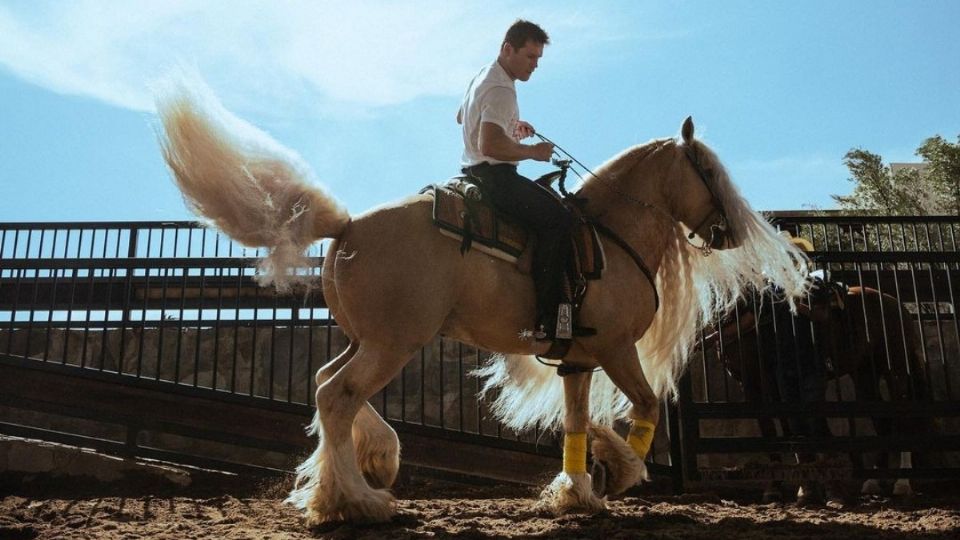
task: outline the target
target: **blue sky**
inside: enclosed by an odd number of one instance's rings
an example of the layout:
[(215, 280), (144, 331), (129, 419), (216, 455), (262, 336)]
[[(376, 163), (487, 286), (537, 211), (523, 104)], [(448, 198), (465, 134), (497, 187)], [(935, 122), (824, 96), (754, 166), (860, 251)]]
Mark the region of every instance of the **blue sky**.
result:
[[(168, 175), (158, 149), (150, 86), (177, 64), (195, 66), (229, 109), (303, 155), (322, 183), (354, 213), (414, 192), (457, 171), (462, 143), (454, 118), (464, 87), (479, 68), (495, 58), (504, 29), (518, 16), (538, 21), (553, 38), (532, 80), (518, 85), (521, 116), (588, 165), (597, 165), (628, 146), (677, 133), (684, 117), (693, 115), (699, 135), (717, 152), (754, 208), (764, 210), (833, 207), (829, 194), (846, 194), (853, 188), (841, 158), (852, 147), (864, 147), (891, 161), (914, 161), (913, 152), (923, 139), (936, 133), (954, 141), (960, 131), (960, 1), (642, 1), (622, 2), (502, 1), (204, 2), (0, 1), (0, 221), (155, 220), (191, 218)], [(547, 170), (541, 163), (521, 167), (531, 177)]]

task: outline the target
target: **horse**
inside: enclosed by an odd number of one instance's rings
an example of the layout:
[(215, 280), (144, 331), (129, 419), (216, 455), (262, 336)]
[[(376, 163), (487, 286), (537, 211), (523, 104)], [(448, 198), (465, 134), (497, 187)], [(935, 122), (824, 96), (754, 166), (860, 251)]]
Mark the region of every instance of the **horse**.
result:
[[(461, 254), (458, 243), (441, 234), (431, 222), (432, 195), (414, 195), (352, 217), (331, 195), (314, 184), (311, 170), (297, 154), (225, 109), (201, 80), (175, 79), (157, 92), (161, 149), (188, 206), (226, 234), (245, 245), (268, 247), (269, 255), (260, 262), (260, 282), (283, 291), (312, 284), (303, 250), (318, 239), (332, 239), (322, 267), (321, 286), (330, 311), (350, 340), (348, 348), (316, 373), (315, 413), (308, 431), (318, 437), (317, 449), (300, 466), (288, 502), (303, 510), (310, 526), (332, 521), (383, 522), (396, 514), (396, 500), (389, 491), (399, 468), (399, 437), (366, 401), (397, 375), (414, 353), (438, 333), (500, 354), (483, 367), (484, 391), (498, 390), (493, 406), (500, 421), (516, 429), (532, 425), (564, 429), (563, 467), (536, 503), (556, 513), (602, 511), (607, 500), (593, 491), (586, 463), (588, 440), (594, 456), (609, 468), (605, 493), (613, 496), (648, 478), (644, 461), (659, 419), (660, 401), (673, 395), (702, 322), (729, 310), (746, 287), (778, 286), (797, 296), (805, 290), (806, 259), (744, 201), (714, 152), (695, 137), (692, 118), (684, 120), (679, 138), (658, 139), (623, 150), (596, 170), (576, 192), (587, 217), (613, 231), (620, 241), (604, 243), (606, 262), (603, 279), (590, 283), (581, 307), (580, 323), (596, 329), (595, 335), (576, 337), (564, 363), (579, 370), (562, 378), (530, 357), (546, 352), (550, 344), (530, 339), (528, 329), (536, 318), (533, 280), (508, 263), (473, 249)], [(630, 435), (622, 439), (610, 426), (616, 417), (632, 419)]]
[[(716, 344), (717, 358), (729, 374), (740, 383), (747, 402), (782, 401), (824, 401), (827, 379), (852, 378), (857, 401), (904, 401), (929, 399), (926, 369), (917, 332), (910, 315), (896, 297), (869, 287), (854, 286), (847, 288), (838, 283), (821, 281), (819, 292), (800, 305), (799, 314), (795, 317), (768, 295), (760, 298), (761, 307), (744, 301), (718, 324), (719, 329), (705, 338), (704, 344)], [(900, 417), (871, 419), (877, 435), (920, 433), (932, 429), (930, 423)], [(831, 432), (825, 418), (780, 419), (783, 435), (830, 436)], [(798, 491), (798, 503), (817, 502), (821, 496), (818, 482), (803, 482)], [(777, 437), (777, 429), (773, 418), (761, 417), (758, 424), (764, 437)], [(782, 495), (780, 482), (771, 482), (764, 491), (764, 502), (779, 500)], [(897, 479), (893, 488), (894, 495), (909, 495), (913, 491), (908, 479)], [(837, 503), (844, 502), (845, 494), (828, 485), (827, 498)], [(880, 493), (879, 483), (867, 479), (861, 490), (866, 493)], [(900, 467), (910, 467), (912, 459), (910, 451), (900, 454)], [(880, 453), (879, 467), (890, 466), (890, 453)], [(797, 455), (799, 462), (814, 462), (813, 454)], [(781, 463), (780, 454), (770, 454), (771, 462)]]

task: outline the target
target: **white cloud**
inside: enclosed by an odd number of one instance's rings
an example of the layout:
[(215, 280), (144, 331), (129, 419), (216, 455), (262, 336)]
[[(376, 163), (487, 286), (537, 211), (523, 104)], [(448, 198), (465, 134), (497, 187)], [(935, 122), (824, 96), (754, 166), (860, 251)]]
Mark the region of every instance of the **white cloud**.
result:
[(515, 16), (533, 16), (553, 33), (570, 31), (562, 48), (591, 47), (591, 35), (603, 34), (593, 18), (555, 6), (538, 13), (515, 12), (494, 2), (466, 4), (436, 0), (401, 2), (370, 0), (347, 2), (240, 1), (220, 2), (185, 0), (157, 2), (120, 2), (84, 0), (71, 2), (0, 4), (0, 64), (27, 81), (60, 93), (92, 97), (120, 107), (152, 111), (152, 97), (147, 85), (178, 64), (194, 65), (228, 101), (253, 106), (294, 101), (311, 104), (317, 110), (338, 108), (361, 110), (400, 103), (431, 95), (457, 96), (477, 68), (494, 56), (502, 32)]

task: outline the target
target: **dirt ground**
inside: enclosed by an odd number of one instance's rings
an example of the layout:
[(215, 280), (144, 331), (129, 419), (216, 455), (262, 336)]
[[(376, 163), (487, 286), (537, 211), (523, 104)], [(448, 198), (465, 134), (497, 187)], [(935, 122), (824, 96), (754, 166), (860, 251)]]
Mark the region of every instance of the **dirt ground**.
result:
[(158, 483), (153, 479), (133, 479), (111, 484), (79, 480), (56, 480), (41, 476), (8, 476), (0, 476), (0, 540), (13, 539), (239, 539), (470, 538), (700, 538), (714, 540), (733, 538), (816, 538), (822, 540), (860, 538), (960, 538), (960, 496), (947, 491), (938, 495), (921, 494), (908, 499), (862, 498), (858, 505), (846, 509), (800, 508), (791, 503), (765, 505), (740, 497), (728, 498), (713, 493), (681, 496), (641, 495), (610, 501), (608, 511), (598, 515), (551, 516), (533, 509), (537, 491), (519, 486), (466, 486), (433, 479), (405, 478), (395, 491), (400, 498), (400, 513), (391, 523), (374, 526), (360, 526), (338, 523), (309, 531), (296, 510), (282, 503), (289, 478), (247, 481), (221, 476), (198, 478), (186, 489)]

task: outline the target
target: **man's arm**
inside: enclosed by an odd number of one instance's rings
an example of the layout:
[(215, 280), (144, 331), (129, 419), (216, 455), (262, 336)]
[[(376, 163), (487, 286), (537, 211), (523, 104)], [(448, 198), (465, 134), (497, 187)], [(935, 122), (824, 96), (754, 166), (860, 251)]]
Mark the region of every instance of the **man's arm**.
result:
[(499, 161), (519, 161), (529, 159), (541, 161), (549, 161), (553, 152), (553, 145), (545, 142), (532, 145), (526, 145), (517, 142), (506, 134), (502, 127), (490, 122), (482, 122), (480, 128), (480, 135), (479, 148), (482, 154), (490, 157)]

